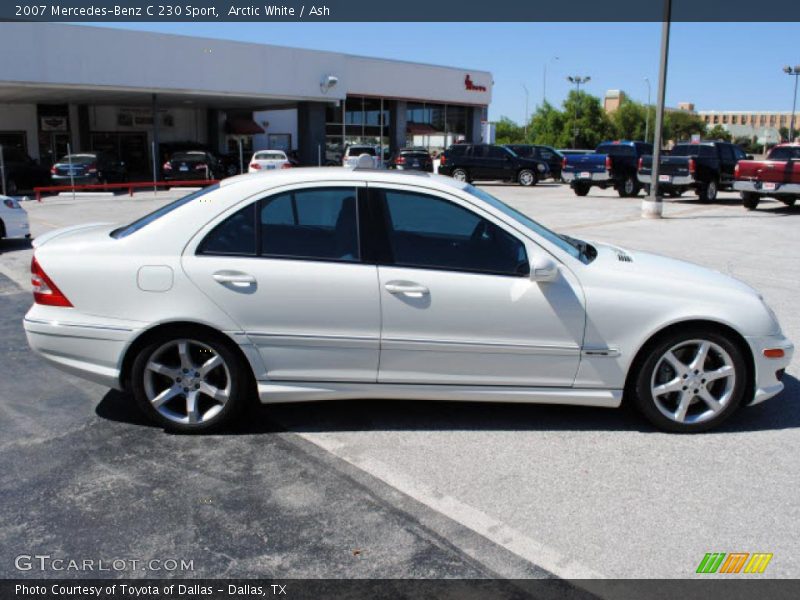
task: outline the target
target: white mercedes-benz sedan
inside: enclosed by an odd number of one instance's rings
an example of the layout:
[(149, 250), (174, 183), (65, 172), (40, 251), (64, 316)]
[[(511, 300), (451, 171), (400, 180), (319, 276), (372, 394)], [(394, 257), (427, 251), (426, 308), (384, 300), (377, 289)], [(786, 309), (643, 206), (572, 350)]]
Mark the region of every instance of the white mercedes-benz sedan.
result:
[(144, 412), (166, 429), (188, 432), (209, 431), (232, 419), (252, 397), (264, 403), (334, 399), (414, 399), (557, 403), (617, 408), (625, 398), (659, 429), (696, 433), (720, 424), (741, 406), (760, 402), (782, 391), (781, 378), (794, 349), (758, 292), (727, 275), (677, 260), (556, 234), (480, 189), (443, 177), (422, 173), (314, 168), (238, 176), (180, 199), (127, 225), (95, 223), (53, 231), (36, 239), (32, 267), (34, 304), (23, 321), (30, 346), (61, 369), (130, 393)]

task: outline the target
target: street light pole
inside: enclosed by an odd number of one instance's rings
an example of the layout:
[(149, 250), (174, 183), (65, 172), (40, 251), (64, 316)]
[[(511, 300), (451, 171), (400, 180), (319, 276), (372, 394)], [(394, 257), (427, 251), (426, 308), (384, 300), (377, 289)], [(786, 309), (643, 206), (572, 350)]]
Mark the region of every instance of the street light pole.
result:
[(786, 74), (795, 76), (794, 94), (793, 99), (792, 112), (790, 118), (790, 127), (789, 142), (793, 142), (794, 138), (794, 131), (796, 107), (798, 83), (798, 78), (800, 75), (800, 65), (793, 67), (786, 65), (783, 70)]
[(525, 141), (527, 142), (528, 127), (529, 115), (529, 94), (528, 89), (525, 84), (521, 84), (525, 93), (525, 112), (524, 131)]
[[(547, 74), (547, 67), (549, 61), (545, 61), (543, 68), (543, 106), (546, 102), (546, 96)], [(552, 61), (559, 60), (559, 56), (554, 56), (549, 60)]]
[(647, 197), (642, 201), (642, 216), (646, 218), (661, 218), (663, 211), (663, 199), (658, 194), (658, 186), (662, 140), (662, 129), (665, 100), (665, 93), (668, 62), (671, 13), (671, 0), (664, 0), (664, 18), (662, 26), (662, 34), (660, 54), (660, 62), (654, 137), (653, 144), (654, 148), (652, 158), (650, 191)]
[(573, 129), (573, 150), (577, 145), (577, 136), (579, 132), (579, 128), (577, 127), (577, 123), (579, 116), (580, 88), (581, 85), (587, 83), (591, 80), (591, 76), (568, 76), (566, 80), (576, 85), (576, 94), (577, 92), (575, 107), (575, 126)]
[(644, 141), (648, 143), (649, 137), (649, 109), (651, 102), (651, 87), (650, 82), (648, 77), (643, 80), (646, 82), (648, 91), (646, 111), (646, 127)]

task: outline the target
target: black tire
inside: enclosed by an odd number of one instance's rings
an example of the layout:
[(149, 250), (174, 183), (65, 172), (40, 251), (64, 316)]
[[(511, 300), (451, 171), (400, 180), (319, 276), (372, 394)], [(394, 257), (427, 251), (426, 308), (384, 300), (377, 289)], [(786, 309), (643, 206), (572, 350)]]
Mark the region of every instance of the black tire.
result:
[(717, 197), (718, 191), (718, 184), (716, 180), (712, 180), (707, 183), (703, 184), (700, 189), (699, 194), (700, 200), (705, 203), (710, 203), (715, 201)]
[[(698, 433), (716, 427), (731, 416), (742, 403), (749, 384), (750, 374), (746, 357), (739, 345), (728, 336), (712, 328), (692, 327), (681, 330), (675, 330), (658, 338), (644, 347), (634, 363), (629, 389), (625, 391), (633, 396), (633, 403), (646, 419), (663, 431), (682, 433)], [(658, 406), (652, 390), (656, 378), (663, 376), (669, 380), (678, 380), (683, 384), (683, 377), (674, 373), (655, 373), (656, 368), (663, 369), (662, 359), (668, 351), (682, 344), (690, 351), (695, 340), (704, 340), (717, 345), (727, 354), (734, 371), (734, 381), (727, 399), (717, 413), (696, 422), (680, 422), (665, 415)], [(691, 385), (703, 386), (728, 385), (727, 380), (716, 380), (709, 384), (687, 379), (689, 387), (681, 386), (692, 399), (688, 411), (695, 411), (695, 415), (709, 410), (709, 406), (699, 397), (692, 394)], [(662, 404), (674, 402), (676, 407), (680, 400), (670, 398), (676, 394), (681, 395), (684, 391), (676, 391), (659, 396)], [(708, 353), (704, 369), (715, 369), (714, 359), (721, 356), (713, 350)], [(698, 377), (703, 375), (703, 369)]]
[(582, 197), (587, 195), (590, 189), (590, 184), (579, 182), (573, 184), (573, 190), (576, 195)]
[[(168, 431), (179, 433), (208, 433), (217, 430), (237, 417), (253, 393), (254, 388), (252, 372), (233, 348), (232, 343), (221, 334), (212, 334), (206, 330), (189, 327), (175, 327), (164, 332), (151, 340), (136, 356), (131, 369), (131, 387), (136, 403), (148, 418)], [(227, 399), (221, 409), (214, 415), (200, 423), (179, 422), (173, 418), (169, 418), (156, 409), (148, 397), (146, 375), (154, 377), (147, 368), (147, 364), (166, 346), (179, 340), (190, 340), (198, 344), (194, 356), (202, 359), (203, 345), (215, 353), (224, 361), (224, 367), (217, 367), (201, 380), (205, 381), (212, 376), (229, 385)], [(188, 414), (187, 388), (183, 388), (172, 400), (164, 403), (166, 412), (172, 412), (172, 407), (167, 406), (174, 401), (174, 408), (178, 415), (182, 404)], [(180, 369), (180, 365), (170, 363), (170, 368), (184, 378), (186, 370)], [(202, 403), (208, 404), (212, 396), (199, 395), (197, 400), (198, 408)], [(171, 387), (178, 388), (191, 380), (178, 378)], [(161, 385), (168, 385), (172, 377), (165, 375), (166, 381)], [(161, 358), (154, 358), (160, 362), (165, 361)]]
[(461, 168), (456, 168), (451, 172), (451, 177), (459, 181), (469, 182), (469, 178), (468, 173), (465, 169)]
[(673, 189), (669, 191), (669, 197), (674, 198), (679, 198), (683, 194), (683, 190), (679, 189)]
[(517, 181), (521, 186), (528, 187), (537, 185), (538, 179), (536, 173), (530, 169), (522, 169), (517, 176)]
[(751, 192), (742, 192), (741, 195), (743, 206), (748, 210), (755, 210), (759, 203), (760, 199), (759, 195)]
[(637, 180), (634, 176), (627, 176), (623, 182), (619, 186), (617, 190), (620, 197), (634, 197), (638, 195), (640, 188), (639, 182)]

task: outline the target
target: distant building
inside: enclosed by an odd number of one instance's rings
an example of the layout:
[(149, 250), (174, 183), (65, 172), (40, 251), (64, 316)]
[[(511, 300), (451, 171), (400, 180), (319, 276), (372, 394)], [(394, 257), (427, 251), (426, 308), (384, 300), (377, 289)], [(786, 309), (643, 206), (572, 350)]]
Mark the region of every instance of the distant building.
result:
[[(791, 111), (725, 111), (710, 110), (697, 112), (710, 129), (718, 124), (735, 138), (747, 137), (760, 143), (778, 143), (781, 138), (779, 133), (781, 128), (789, 129), (791, 120)], [(800, 128), (800, 111), (795, 116), (795, 129)]]
[[(607, 91), (604, 98), (603, 106), (606, 113), (610, 114), (616, 111), (627, 98), (627, 97), (624, 91), (616, 89), (612, 89)], [(666, 112), (676, 112), (680, 111), (695, 114), (695, 104), (688, 102), (681, 102), (675, 107), (665, 107)]]

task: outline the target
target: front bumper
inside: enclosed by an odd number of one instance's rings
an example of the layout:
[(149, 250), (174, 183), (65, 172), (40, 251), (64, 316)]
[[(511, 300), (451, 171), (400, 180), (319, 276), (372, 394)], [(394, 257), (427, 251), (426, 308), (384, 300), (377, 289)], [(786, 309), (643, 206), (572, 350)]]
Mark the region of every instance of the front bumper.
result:
[(608, 183), (612, 178), (608, 171), (590, 173), (590, 177), (581, 177), (581, 172), (569, 171), (562, 171), (561, 176), (564, 181), (568, 183), (576, 182), (597, 183)]
[[(658, 185), (665, 186), (692, 186), (696, 184), (696, 180), (693, 176), (690, 175), (686, 176), (670, 176), (670, 181), (660, 181)], [(640, 182), (648, 185), (652, 183), (652, 174), (645, 174), (637, 173), (637, 177)]]
[(800, 184), (790, 183), (774, 183), (776, 189), (764, 189), (764, 182), (756, 181), (735, 181), (732, 188), (737, 191), (755, 193), (767, 196), (780, 196), (784, 195), (791, 196), (800, 196)]
[[(759, 337), (746, 337), (754, 358), (755, 374), (754, 396), (748, 405), (758, 404), (778, 394), (785, 388), (779, 377), (791, 362), (794, 352), (794, 346), (786, 337), (782, 335)], [(768, 358), (764, 356), (764, 351), (768, 349), (777, 349), (781, 348), (784, 352), (783, 358)]]

